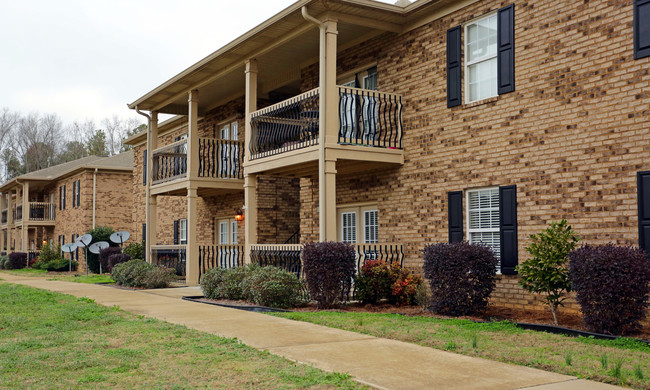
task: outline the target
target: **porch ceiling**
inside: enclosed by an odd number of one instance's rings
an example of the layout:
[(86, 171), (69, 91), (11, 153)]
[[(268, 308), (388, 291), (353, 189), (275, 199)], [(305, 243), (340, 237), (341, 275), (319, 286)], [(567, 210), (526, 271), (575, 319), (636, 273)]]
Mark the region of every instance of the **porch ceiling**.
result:
[(318, 28), (301, 17), (301, 7), (307, 6), (310, 13), (318, 18), (328, 15), (339, 20), (338, 31), (339, 49), (360, 41), (371, 35), (387, 31), (397, 33), (403, 31), (404, 27), (421, 20), (426, 13), (431, 13), (431, 8), (443, 7), (453, 3), (466, 3), (478, 0), (420, 0), (404, 8), (398, 6), (367, 0), (300, 0), (252, 30), (218, 50), (129, 105), (133, 109), (137, 106), (142, 110), (154, 110), (162, 113), (183, 114), (187, 113), (187, 94), (190, 90), (199, 89), (200, 109), (207, 110), (243, 95), (245, 84), (245, 61), (250, 58), (258, 59), (258, 85), (260, 97), (273, 90), (300, 78), (300, 67), (317, 61), (319, 46)]

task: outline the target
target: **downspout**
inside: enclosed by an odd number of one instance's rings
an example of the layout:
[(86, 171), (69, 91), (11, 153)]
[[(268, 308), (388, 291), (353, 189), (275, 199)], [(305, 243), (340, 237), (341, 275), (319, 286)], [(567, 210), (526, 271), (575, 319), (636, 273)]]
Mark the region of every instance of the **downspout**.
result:
[[(326, 120), (326, 104), (327, 100), (326, 91), (326, 81), (325, 77), (326, 71), (326, 29), (323, 23), (309, 14), (306, 6), (302, 6), (301, 12), (304, 19), (318, 26), (320, 35), (319, 58), (319, 104), (320, 108), (319, 119), (319, 192), (318, 212), (321, 216), (325, 211), (325, 204), (321, 204), (323, 200), (320, 193), (325, 186), (325, 160)], [(319, 241), (325, 241), (325, 230), (323, 224), (323, 220), (319, 215)]]
[[(151, 169), (147, 163), (147, 170), (144, 174), (146, 178), (145, 195), (145, 232), (145, 237), (142, 238), (145, 240), (145, 260), (150, 262), (152, 258), (151, 255), (151, 248), (152, 240), (148, 240), (146, 236), (150, 236), (149, 232), (150, 228), (149, 223), (150, 217), (150, 185), (149, 170)], [(151, 155), (151, 145), (152, 147), (151, 133), (152, 121), (151, 116), (139, 110), (139, 106), (136, 106), (135, 111), (139, 114), (147, 118), (147, 141), (146, 145), (147, 155), (147, 162)]]
[(93, 215), (92, 219), (93, 221), (92, 225), (94, 230), (96, 227), (96, 175), (98, 171), (98, 167), (97, 169), (96, 167), (93, 173)]

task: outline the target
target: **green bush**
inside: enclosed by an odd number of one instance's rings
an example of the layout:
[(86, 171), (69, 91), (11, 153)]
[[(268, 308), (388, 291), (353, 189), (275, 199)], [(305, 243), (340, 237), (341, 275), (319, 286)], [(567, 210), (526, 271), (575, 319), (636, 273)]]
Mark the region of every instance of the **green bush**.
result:
[(144, 241), (140, 242), (142, 243), (135, 242), (131, 243), (125, 247), (124, 248), (122, 252), (129, 255), (132, 259), (143, 259), (145, 258), (144, 253), (145, 249), (144, 245)]
[(256, 269), (242, 281), (243, 293), (248, 300), (258, 305), (282, 308), (288, 308), (297, 306), (302, 303), (302, 296), (301, 291), (303, 288), (302, 281), (297, 278), (295, 274), (274, 266), (267, 266)]
[(72, 261), (71, 265), (69, 259), (61, 258), (60, 254), (61, 252), (60, 245), (54, 246), (46, 243), (42, 247), (39, 254), (38, 259), (32, 266), (32, 268), (50, 271), (68, 271), (69, 269), (76, 270), (78, 265), (76, 261)]
[(241, 300), (246, 298), (243, 292), (243, 288), (242, 283), (245, 278), (249, 276), (260, 268), (258, 264), (250, 264), (243, 266), (230, 269), (218, 268), (210, 269), (202, 276), (200, 284), (206, 298), (213, 299), (220, 299)]
[(568, 223), (564, 218), (561, 222), (554, 222), (545, 230), (538, 234), (530, 236), (532, 242), (526, 249), (533, 257), (516, 267), (520, 277), (519, 284), (530, 293), (536, 293), (545, 295), (544, 300), (550, 307), (555, 325), (558, 325), (556, 310), (564, 303), (566, 293), (571, 291), (571, 284), (569, 279), (568, 258), (569, 253), (574, 250), (579, 239)]
[(202, 290), (205, 297), (209, 299), (224, 299), (223, 287), (224, 281), (226, 277), (230, 270), (223, 268), (214, 268), (205, 272), (202, 276), (200, 281), (200, 285)]
[(9, 259), (8, 256), (4, 255), (6, 256), (0, 256), (0, 269), (7, 269), (7, 264)]
[(128, 287), (163, 288), (168, 287), (169, 283), (174, 280), (174, 270), (147, 263), (142, 260), (137, 259), (117, 264), (113, 269), (111, 275), (117, 284)]

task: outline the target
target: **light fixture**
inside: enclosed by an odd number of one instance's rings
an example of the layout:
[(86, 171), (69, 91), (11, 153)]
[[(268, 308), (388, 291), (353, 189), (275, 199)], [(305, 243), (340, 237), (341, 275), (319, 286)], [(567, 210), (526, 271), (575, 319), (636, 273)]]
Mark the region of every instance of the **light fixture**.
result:
[(235, 220), (239, 222), (244, 220), (244, 213), (242, 209), (237, 209), (236, 212), (235, 216)]
[(45, 238), (42, 242), (43, 245), (46, 245), (47, 244), (47, 240)]

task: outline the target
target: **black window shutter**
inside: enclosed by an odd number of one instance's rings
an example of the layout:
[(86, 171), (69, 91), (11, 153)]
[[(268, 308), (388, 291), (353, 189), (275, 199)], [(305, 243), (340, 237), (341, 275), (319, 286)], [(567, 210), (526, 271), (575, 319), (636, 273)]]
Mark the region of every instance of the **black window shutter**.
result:
[(462, 104), (462, 94), (461, 90), (462, 85), (461, 72), (461, 26), (457, 26), (447, 31), (447, 108), (458, 106)]
[(514, 3), (498, 10), (497, 25), (497, 48), (498, 52), (497, 59), (497, 68), (498, 94), (504, 94), (515, 90), (515, 79), (514, 75), (515, 71), (514, 54)]
[(501, 274), (516, 274), (515, 268), (518, 263), (518, 249), (517, 226), (517, 212), (516, 185), (510, 186), (503, 186), (499, 188), (500, 233), (500, 252)]
[(66, 185), (64, 185), (63, 188), (63, 208), (65, 211), (66, 207)]
[(80, 204), (80, 180), (78, 180), (77, 183), (77, 205), (79, 208)]
[(650, 0), (634, 0), (634, 17), (633, 21), (634, 39), (634, 58), (638, 59), (650, 56)]
[(638, 202), (639, 246), (646, 251), (650, 251), (650, 171), (637, 172), (637, 186)]
[(62, 188), (60, 185), (59, 190), (59, 210), (62, 210)]
[(178, 245), (179, 243), (179, 220), (174, 220), (173, 225), (173, 239), (174, 245)]
[(146, 187), (147, 181), (147, 150), (144, 150), (143, 155), (143, 185), (145, 185)]
[(455, 191), (453, 192), (448, 192), (448, 218), (449, 242), (451, 243), (463, 241), (463, 216), (462, 203), (463, 191)]
[(73, 208), (76, 207), (76, 186), (77, 182), (75, 180), (73, 183)]
[(146, 239), (146, 223), (143, 223), (142, 226), (142, 241), (145, 241)]

